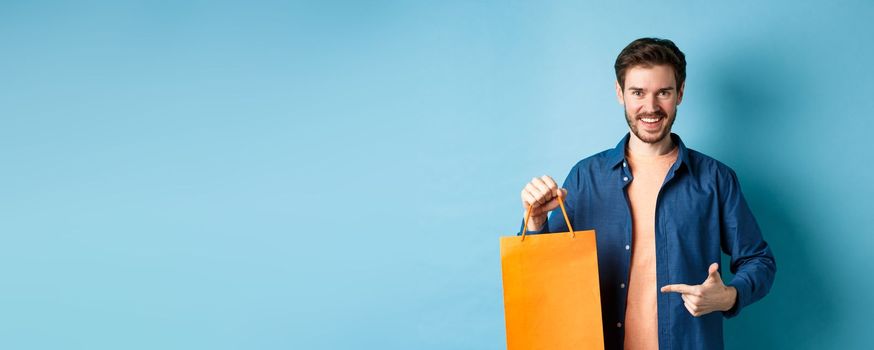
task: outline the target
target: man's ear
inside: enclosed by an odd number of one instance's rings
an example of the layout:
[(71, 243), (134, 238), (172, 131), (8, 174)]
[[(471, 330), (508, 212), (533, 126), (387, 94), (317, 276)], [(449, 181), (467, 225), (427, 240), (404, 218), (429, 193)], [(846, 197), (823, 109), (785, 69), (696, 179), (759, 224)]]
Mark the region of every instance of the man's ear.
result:
[(677, 105), (681, 105), (679, 104), (681, 103), (683, 98), (685, 85), (685, 80), (681, 85), (678, 91), (677, 100)]
[(619, 84), (617, 79), (617, 81), (615, 81), (615, 87), (617, 100), (620, 104), (624, 106), (624, 97), (622, 91), (622, 89)]

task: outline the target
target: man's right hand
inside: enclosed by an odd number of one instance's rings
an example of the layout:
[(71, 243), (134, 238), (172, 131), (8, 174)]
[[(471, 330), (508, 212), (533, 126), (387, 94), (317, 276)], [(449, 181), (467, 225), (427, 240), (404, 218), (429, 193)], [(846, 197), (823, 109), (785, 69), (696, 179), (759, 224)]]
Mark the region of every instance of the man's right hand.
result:
[(527, 225), (529, 231), (537, 231), (541, 229), (546, 222), (548, 212), (559, 206), (559, 200), (558, 196), (564, 197), (567, 192), (565, 189), (559, 188), (555, 181), (550, 177), (546, 175), (539, 178), (535, 177), (525, 186), (521, 192), (521, 198), (524, 211), (531, 207), (532, 213)]

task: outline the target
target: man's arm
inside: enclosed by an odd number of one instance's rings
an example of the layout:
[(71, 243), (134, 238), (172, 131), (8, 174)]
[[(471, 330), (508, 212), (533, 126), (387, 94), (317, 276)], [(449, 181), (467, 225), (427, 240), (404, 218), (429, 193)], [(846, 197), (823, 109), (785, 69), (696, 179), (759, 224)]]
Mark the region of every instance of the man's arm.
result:
[(731, 264), (730, 269), (735, 275), (731, 282), (725, 285), (718, 271), (719, 265), (715, 262), (710, 265), (707, 279), (700, 285), (675, 284), (665, 286), (660, 289), (662, 293), (679, 293), (687, 309), (691, 315), (698, 317), (717, 311), (722, 311), (724, 316), (728, 318), (736, 316), (742, 308), (764, 297), (768, 292), (773, 282), (776, 269), (774, 258), (767, 244), (763, 239), (759, 228), (742, 194), (735, 173), (729, 169), (718, 177), (718, 185), (720, 204), (721, 244), (723, 251), (731, 256)]
[(731, 257), (730, 264), (730, 270), (735, 276), (727, 285), (736, 289), (737, 295), (735, 305), (723, 313), (727, 319), (736, 316), (740, 310), (764, 297), (769, 291), (774, 281), (776, 270), (776, 263), (772, 252), (767, 243), (763, 238), (761, 231), (742, 193), (738, 179), (734, 171), (729, 169), (724, 174), (720, 174), (719, 185), (721, 224), (721, 243), (723, 251)]

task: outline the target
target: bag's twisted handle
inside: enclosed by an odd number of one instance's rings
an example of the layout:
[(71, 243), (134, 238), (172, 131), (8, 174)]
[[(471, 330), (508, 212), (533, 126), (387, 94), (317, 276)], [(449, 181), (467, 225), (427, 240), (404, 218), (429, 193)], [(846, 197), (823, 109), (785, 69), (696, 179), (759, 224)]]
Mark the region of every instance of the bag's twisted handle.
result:
[[(559, 195), (558, 198), (561, 209), (568, 228), (572, 235), (572, 237), (575, 237), (575, 234), (566, 211), (563, 201), (563, 196)], [(525, 220), (524, 221), (522, 235), (522, 241), (524, 241), (527, 230), (527, 226), (532, 210), (533, 206), (529, 206), (526, 210)]]

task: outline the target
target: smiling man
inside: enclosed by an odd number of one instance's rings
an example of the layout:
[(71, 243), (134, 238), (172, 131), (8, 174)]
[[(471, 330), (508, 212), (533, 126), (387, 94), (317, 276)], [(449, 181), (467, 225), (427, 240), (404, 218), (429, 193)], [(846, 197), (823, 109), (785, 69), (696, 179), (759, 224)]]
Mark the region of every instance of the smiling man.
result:
[[(723, 349), (723, 318), (734, 317), (745, 307), (765, 296), (773, 283), (776, 270), (775, 260), (743, 196), (736, 174), (727, 166), (703, 154), (686, 147), (678, 135), (671, 133), (685, 87), (685, 56), (670, 39), (642, 38), (632, 42), (620, 53), (615, 63), (617, 99), (622, 106), (630, 131), (615, 147), (582, 160), (573, 167), (560, 189), (550, 176), (535, 177), (520, 192), (524, 208), (533, 210), (527, 227), (530, 233), (564, 232), (568, 230), (561, 213), (547, 214), (558, 207), (558, 196), (563, 196), (571, 223), (576, 229), (596, 229), (605, 345), (609, 349)], [(723, 252), (730, 256), (731, 281), (723, 282), (719, 263)]]

